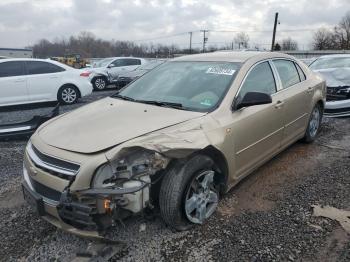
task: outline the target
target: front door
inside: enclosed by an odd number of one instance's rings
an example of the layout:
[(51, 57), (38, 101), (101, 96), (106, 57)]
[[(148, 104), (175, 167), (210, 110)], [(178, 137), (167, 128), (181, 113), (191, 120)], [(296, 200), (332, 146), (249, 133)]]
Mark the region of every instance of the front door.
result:
[(244, 176), (265, 160), (269, 158), (280, 149), (283, 132), (283, 109), (284, 97), (282, 93), (278, 92), (274, 75), (269, 61), (265, 61), (256, 65), (251, 69), (243, 83), (236, 97), (236, 101), (242, 99), (247, 92), (258, 92), (270, 94), (272, 98), (272, 104), (258, 105), (240, 109), (233, 112), (232, 116), (231, 141), (234, 145), (236, 177)]
[(16, 104), (20, 104), (28, 102), (27, 78), (24, 71), (24, 62), (20, 61), (9, 61), (0, 63), (0, 106), (12, 105)]

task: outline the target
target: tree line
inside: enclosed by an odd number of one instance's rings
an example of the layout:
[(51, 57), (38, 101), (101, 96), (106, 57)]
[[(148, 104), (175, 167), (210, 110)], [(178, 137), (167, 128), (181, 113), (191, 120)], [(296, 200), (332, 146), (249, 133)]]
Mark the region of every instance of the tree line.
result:
[(325, 28), (321, 28), (314, 33), (313, 40), (313, 48), (316, 50), (350, 50), (350, 12), (348, 12), (332, 30)]
[[(176, 44), (169, 45), (149, 43), (145, 44), (144, 43), (138, 44), (132, 41), (109, 41), (98, 38), (89, 32), (82, 32), (77, 36), (72, 36), (67, 39), (63, 38), (52, 41), (45, 39), (39, 41), (31, 47), (36, 58), (46, 58), (58, 56), (63, 56), (66, 54), (79, 54), (83, 57), (87, 58), (100, 57), (123, 56), (158, 57), (172, 57), (176, 54), (200, 53), (202, 50), (199, 48), (194, 48), (190, 51), (189, 48), (179, 48)], [(335, 50), (350, 49), (350, 12), (348, 12), (332, 30), (321, 28), (316, 31), (313, 36), (312, 46), (314, 50)], [(207, 46), (205, 50), (211, 52), (224, 49), (245, 49), (249, 48), (249, 35), (243, 32), (236, 35), (232, 44), (228, 44), (220, 47), (216, 46)], [(298, 42), (289, 37), (277, 42), (274, 49), (278, 51), (298, 50)]]

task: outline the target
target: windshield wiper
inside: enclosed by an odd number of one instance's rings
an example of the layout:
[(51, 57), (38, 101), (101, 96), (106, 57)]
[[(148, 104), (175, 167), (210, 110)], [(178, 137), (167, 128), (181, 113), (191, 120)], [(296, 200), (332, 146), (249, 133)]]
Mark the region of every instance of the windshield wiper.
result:
[(117, 93), (111, 96), (111, 97), (115, 98), (119, 98), (123, 100), (130, 101), (134, 101), (136, 100), (130, 97), (124, 96)]
[(137, 102), (148, 104), (159, 106), (165, 107), (169, 107), (179, 109), (184, 109), (183, 105), (181, 103), (169, 102), (162, 101), (148, 100), (134, 100)]
[(117, 93), (111, 96), (112, 97), (117, 98), (129, 101), (141, 103), (154, 105), (158, 106), (174, 108), (179, 109), (185, 109), (181, 103), (170, 102), (151, 100), (142, 100), (136, 99), (126, 96), (121, 95)]

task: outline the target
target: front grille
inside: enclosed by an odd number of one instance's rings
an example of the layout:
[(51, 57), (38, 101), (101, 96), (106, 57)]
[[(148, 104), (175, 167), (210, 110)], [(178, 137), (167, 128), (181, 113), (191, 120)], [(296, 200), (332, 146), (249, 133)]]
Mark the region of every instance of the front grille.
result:
[(350, 87), (327, 87), (327, 93), (326, 100), (329, 101), (338, 101), (350, 99), (350, 92), (347, 91), (347, 88), (350, 88)]
[(68, 180), (72, 180), (78, 172), (81, 166), (75, 163), (60, 159), (47, 155), (41, 152), (33, 145), (29, 144), (27, 148), (27, 152), (31, 160), (35, 165), (38, 168), (52, 175)]
[(77, 172), (79, 170), (80, 166), (77, 164), (59, 159), (46, 155), (42, 153), (33, 145), (32, 146), (33, 150), (38, 157), (45, 162), (54, 166), (61, 167), (61, 168)]
[(30, 181), (31, 184), (35, 191), (36, 192), (45, 198), (49, 199), (50, 200), (59, 201), (61, 197), (61, 192), (55, 190), (44, 185), (33, 179), (29, 177)]

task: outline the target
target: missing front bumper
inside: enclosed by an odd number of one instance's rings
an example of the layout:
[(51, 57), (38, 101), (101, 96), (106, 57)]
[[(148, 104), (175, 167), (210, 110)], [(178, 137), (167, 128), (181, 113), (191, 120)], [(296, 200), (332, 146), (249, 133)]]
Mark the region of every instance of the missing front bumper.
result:
[[(144, 186), (125, 189), (109, 189), (105, 190), (99, 189), (90, 189), (77, 192), (73, 194), (66, 191), (62, 192), (59, 200), (54, 205), (43, 196), (38, 193), (24, 181), (22, 184), (24, 198), (37, 212), (41, 216), (46, 220), (58, 227), (70, 232), (83, 236), (103, 236), (107, 229), (114, 225), (115, 221), (124, 219), (133, 213), (129, 210), (124, 209), (128, 204), (129, 199), (125, 196), (130, 194), (136, 197), (139, 191), (143, 192)], [(106, 211), (104, 204), (107, 198), (112, 205)]]

